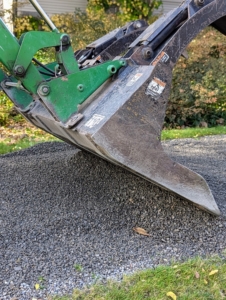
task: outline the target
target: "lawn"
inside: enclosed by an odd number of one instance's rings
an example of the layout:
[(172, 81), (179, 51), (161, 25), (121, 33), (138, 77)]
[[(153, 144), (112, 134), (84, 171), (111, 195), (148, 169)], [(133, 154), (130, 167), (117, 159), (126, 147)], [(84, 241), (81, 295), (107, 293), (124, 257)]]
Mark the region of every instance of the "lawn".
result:
[(97, 284), (89, 287), (83, 290), (75, 290), (73, 295), (61, 297), (53, 297), (49, 296), (48, 300), (90, 300), (94, 299), (99, 300), (142, 300), (144, 299), (157, 300), (217, 300), (226, 299), (226, 256), (222, 254), (221, 258), (217, 256), (206, 259), (197, 258), (181, 263), (174, 262), (169, 266), (159, 266), (156, 268), (142, 271), (130, 276), (125, 276), (122, 282), (118, 282), (110, 281), (105, 284)]
[[(26, 148), (30, 147), (38, 143), (49, 141), (59, 141), (58, 139), (41, 130), (36, 128), (31, 125), (24, 122), (18, 124), (14, 123), (6, 127), (0, 127), (0, 154), (4, 154), (10, 152), (17, 151)], [(198, 138), (202, 136), (221, 134), (226, 134), (226, 126), (216, 126), (218, 127), (206, 128), (195, 128), (179, 129), (163, 130), (161, 136), (162, 140), (174, 139), (183, 138)]]

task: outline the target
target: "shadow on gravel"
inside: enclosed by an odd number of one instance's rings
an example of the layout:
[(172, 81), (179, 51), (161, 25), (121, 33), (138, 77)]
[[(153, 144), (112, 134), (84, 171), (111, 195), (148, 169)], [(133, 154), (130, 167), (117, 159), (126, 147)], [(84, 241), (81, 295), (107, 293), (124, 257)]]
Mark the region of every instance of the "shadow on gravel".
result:
[[(172, 259), (181, 259), (200, 254), (220, 253), (226, 246), (226, 220), (224, 216), (216, 218), (200, 210), (189, 203), (116, 166), (88, 153), (79, 151), (63, 143), (52, 142), (38, 145), (20, 152), (0, 156), (0, 188), (1, 192), (0, 203), (0, 246), (1, 250), (0, 261), (0, 294), (11, 295), (19, 297), (43, 296), (47, 293), (70, 292), (74, 286), (81, 287), (97, 278), (121, 277), (123, 273), (132, 272), (137, 269), (145, 268), (161, 263), (167, 263)], [(190, 162), (188, 155), (182, 153), (178, 151), (171, 151), (178, 162), (192, 164), (194, 170), (205, 176), (215, 194), (220, 208), (225, 213), (225, 192), (226, 188), (223, 184), (222, 175), (216, 171), (222, 168), (222, 162), (216, 159), (212, 161), (213, 165), (209, 171), (201, 154), (197, 153)], [(150, 237), (138, 236), (132, 229), (136, 226), (142, 227), (150, 233)], [(34, 291), (34, 285), (41, 277), (45, 279), (42, 283), (44, 290)], [(165, 143), (166, 151), (174, 150), (179, 144)], [(78, 264), (82, 270), (77, 271)], [(186, 151), (182, 144), (182, 152)]]

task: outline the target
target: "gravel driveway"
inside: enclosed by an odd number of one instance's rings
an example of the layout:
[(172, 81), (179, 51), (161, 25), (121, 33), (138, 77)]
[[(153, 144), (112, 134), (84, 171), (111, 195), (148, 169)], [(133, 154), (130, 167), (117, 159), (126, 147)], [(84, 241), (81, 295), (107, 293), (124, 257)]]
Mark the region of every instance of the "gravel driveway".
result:
[[(220, 253), (226, 248), (226, 135), (193, 139), (175, 140), (164, 143), (164, 147), (174, 159), (204, 176), (211, 188), (222, 213), (221, 217), (214, 217), (173, 195), (120, 168), (87, 153), (79, 151), (68, 145), (56, 142), (40, 144), (29, 149), (10, 154), (0, 156), (0, 300), (10, 299), (16, 296), (17, 300), (46, 299), (46, 294), (69, 293), (76, 287), (80, 288), (99, 279), (114, 278), (121, 279), (123, 274), (162, 263), (168, 263), (172, 258), (182, 259), (197, 255)], [(141, 236), (132, 231), (135, 226), (143, 227), (150, 233), (150, 237)], [(34, 285), (38, 282), (42, 290), (35, 291)]]

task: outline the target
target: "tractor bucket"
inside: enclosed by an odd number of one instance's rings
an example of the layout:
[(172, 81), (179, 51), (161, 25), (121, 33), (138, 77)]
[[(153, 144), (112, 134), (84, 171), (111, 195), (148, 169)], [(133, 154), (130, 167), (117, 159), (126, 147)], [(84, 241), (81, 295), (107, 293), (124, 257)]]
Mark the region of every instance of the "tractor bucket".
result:
[[(40, 127), (54, 135), (82, 149), (87, 150), (144, 178), (166, 189), (175, 193), (181, 197), (190, 201), (201, 208), (218, 216), (220, 212), (209, 188), (206, 182), (201, 176), (185, 167), (171, 160), (163, 150), (160, 139), (161, 130), (165, 113), (165, 101), (163, 95), (168, 96), (170, 85), (170, 80), (166, 66), (161, 66), (161, 77), (164, 81), (160, 82), (159, 75), (152, 74), (156, 69), (152, 66), (128, 66), (114, 80), (114, 84), (108, 82), (101, 88), (97, 94), (90, 97), (88, 106), (80, 109), (80, 114), (82, 118), (75, 128), (66, 128), (61, 124), (53, 119), (38, 102), (29, 113), (28, 117), (36, 126)], [(159, 89), (156, 93), (156, 84), (160, 85)]]

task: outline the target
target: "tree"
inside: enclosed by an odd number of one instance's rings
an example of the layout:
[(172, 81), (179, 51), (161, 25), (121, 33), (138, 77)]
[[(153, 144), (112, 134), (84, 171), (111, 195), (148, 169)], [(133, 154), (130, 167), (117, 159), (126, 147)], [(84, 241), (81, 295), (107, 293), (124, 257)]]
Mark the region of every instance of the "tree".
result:
[(95, 10), (104, 10), (107, 12), (113, 7), (115, 7), (117, 12), (121, 17), (124, 21), (126, 21), (138, 19), (144, 19), (148, 20), (152, 15), (154, 10), (160, 8), (158, 7), (162, 4), (162, 0), (88, 0), (88, 9)]

